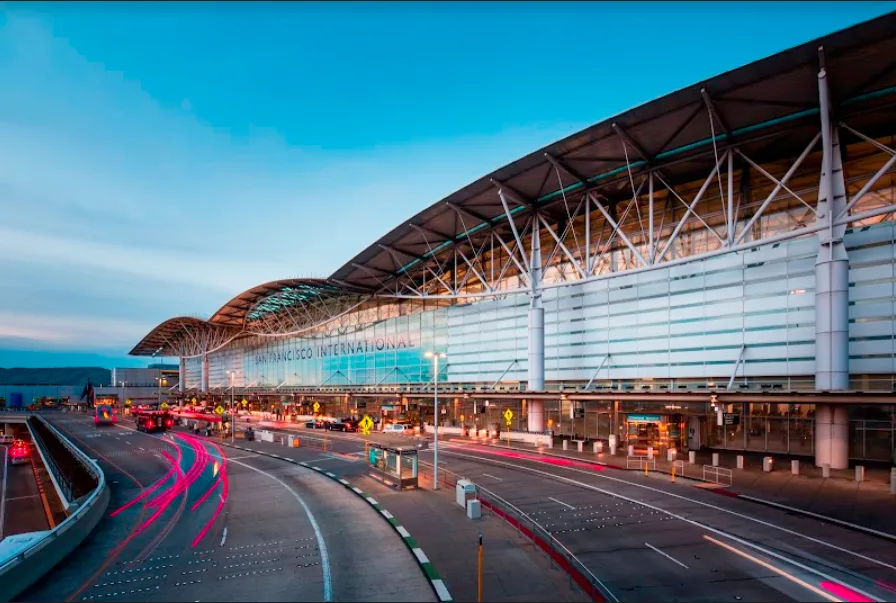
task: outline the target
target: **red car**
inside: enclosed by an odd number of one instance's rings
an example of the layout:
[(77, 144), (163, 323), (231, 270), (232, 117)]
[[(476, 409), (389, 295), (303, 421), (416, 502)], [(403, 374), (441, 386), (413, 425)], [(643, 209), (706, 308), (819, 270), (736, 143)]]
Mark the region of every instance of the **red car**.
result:
[(15, 440), (9, 452), (10, 459), (10, 463), (14, 465), (28, 463), (30, 460), (30, 449), (28, 443), (22, 440)]

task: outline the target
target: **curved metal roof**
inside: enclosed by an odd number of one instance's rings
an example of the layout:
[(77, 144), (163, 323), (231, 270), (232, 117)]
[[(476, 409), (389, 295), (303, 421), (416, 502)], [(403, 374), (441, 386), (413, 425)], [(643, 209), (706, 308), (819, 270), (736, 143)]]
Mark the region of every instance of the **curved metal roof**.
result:
[(209, 319), (208, 323), (236, 327), (244, 327), (247, 323), (261, 318), (266, 314), (274, 312), (283, 307), (314, 298), (345, 295), (347, 289), (323, 279), (305, 278), (296, 278), (273, 281), (256, 286), (237, 295), (223, 306)]
[[(896, 95), (896, 11), (782, 52), (677, 91), (589, 127), (496, 170), (426, 208), (367, 247), (327, 279), (285, 279), (258, 285), (232, 298), (207, 321), (188, 317), (173, 318), (159, 325), (132, 350), (131, 355), (150, 355), (171, 342), (191, 329), (215, 334), (215, 340), (245, 332), (247, 325), (292, 304), (333, 297), (371, 295), (412, 266), (463, 240), (480, 229), (510, 225), (498, 193), (499, 189), (516, 204), (510, 213), (536, 208), (549, 215), (567, 194), (597, 189), (609, 205), (630, 198), (630, 175), (660, 168), (670, 181), (689, 182), (705, 175), (714, 164), (712, 144), (737, 145), (760, 163), (797, 155), (819, 126), (817, 79), (821, 61), (828, 75), (833, 104), (840, 119), (848, 115), (851, 125), (872, 136), (892, 133), (891, 109)], [(554, 214), (558, 221), (564, 220), (559, 211)]]
[[(714, 144), (735, 144), (760, 162), (796, 155), (818, 126), (818, 98), (819, 46), (823, 46), (834, 106), (860, 114), (850, 121), (872, 137), (893, 121), (882, 111), (873, 116), (866, 111), (890, 103), (896, 90), (896, 67), (891, 60), (896, 54), (896, 11), (760, 60), (667, 95), (592, 126), (530, 154), (483, 177), (418, 213), (369, 246), (335, 272), (332, 278), (357, 286), (379, 287), (384, 281), (464, 237), (467, 233), (508, 220), (497, 192), (500, 186), (515, 202), (549, 211), (553, 202), (563, 202), (554, 165), (563, 173), (565, 193), (599, 187), (609, 204), (631, 196), (627, 186), (611, 187), (614, 180), (627, 183), (629, 166), (634, 174), (662, 166), (664, 174), (672, 181), (687, 182), (706, 174), (713, 165), (711, 156), (701, 160), (693, 158)], [(706, 111), (712, 112), (715, 119), (712, 127)], [(522, 204), (511, 211), (526, 209)]]

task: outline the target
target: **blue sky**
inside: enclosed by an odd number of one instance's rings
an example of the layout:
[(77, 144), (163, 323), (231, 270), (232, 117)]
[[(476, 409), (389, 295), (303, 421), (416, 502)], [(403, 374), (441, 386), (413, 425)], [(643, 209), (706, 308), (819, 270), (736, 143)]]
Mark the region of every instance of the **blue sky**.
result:
[(208, 316), (235, 294), (260, 282), (294, 276), (325, 276), (403, 220), (478, 177), (544, 145), (621, 111), (759, 58), (896, 9), (896, 3), (441, 3), (62, 3), (10, 3), (0, 6), (0, 366), (144, 365), (146, 360), (126, 357), (128, 350), (156, 324), (174, 315)]

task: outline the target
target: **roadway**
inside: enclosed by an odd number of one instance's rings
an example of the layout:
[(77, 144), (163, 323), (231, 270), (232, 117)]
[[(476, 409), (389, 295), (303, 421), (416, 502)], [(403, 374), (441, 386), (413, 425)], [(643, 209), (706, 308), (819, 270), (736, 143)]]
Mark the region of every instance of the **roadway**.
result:
[[(0, 484), (0, 539), (11, 535), (45, 530), (49, 529), (49, 523), (30, 458), (27, 463), (11, 465), (9, 459), (11, 446), (1, 445), (0, 450), (0, 460), (4, 462), (2, 480)], [(30, 438), (26, 430), (20, 430), (15, 436), (30, 442)], [(32, 455), (38, 455), (32, 444), (31, 449)]]
[(290, 466), (262, 456), (222, 448), (214, 442), (183, 433), (147, 434), (135, 431), (127, 420), (114, 427), (95, 427), (90, 416), (70, 414), (44, 416), (101, 465), (111, 488), (112, 498), (106, 516), (87, 540), (54, 571), (51, 580), (42, 580), (19, 598), (28, 601), (299, 601), (356, 600), (435, 601), (430, 584), (395, 531), (364, 502), (339, 485), (302, 467)]
[[(892, 542), (815, 520), (720, 495), (695, 481), (680, 478), (671, 484), (669, 476), (626, 471), (542, 455), (456, 441), (440, 441), (439, 465), (480, 485), (547, 529), (623, 601), (687, 600), (782, 601), (883, 601), (896, 599), (896, 549)], [(329, 433), (330, 451), (349, 453), (361, 450), (360, 436)], [(308, 438), (322, 438), (321, 432), (296, 428)], [(421, 461), (432, 461), (432, 448), (420, 451)]]

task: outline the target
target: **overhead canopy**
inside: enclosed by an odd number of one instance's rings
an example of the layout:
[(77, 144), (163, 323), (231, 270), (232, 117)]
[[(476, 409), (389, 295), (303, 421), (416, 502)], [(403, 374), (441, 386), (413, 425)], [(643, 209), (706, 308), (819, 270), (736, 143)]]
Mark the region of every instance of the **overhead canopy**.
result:
[[(427, 208), (380, 238), (326, 279), (289, 279), (265, 283), (235, 296), (207, 321), (182, 316), (161, 323), (132, 350), (131, 355), (151, 355), (163, 349), (166, 355), (185, 355), (184, 350), (197, 351), (196, 338), (206, 337), (201, 347), (207, 350), (244, 333), (259, 333), (282, 321), (278, 317), (294, 306), (333, 305), (319, 315), (324, 318), (376, 293), (444, 249), (467, 244), (479, 230), (509, 228), (508, 215), (536, 208), (555, 223), (563, 223), (565, 196), (595, 189), (609, 206), (631, 197), (631, 177), (649, 170), (660, 171), (673, 184), (703, 179), (715, 164), (714, 146), (734, 145), (760, 163), (796, 156), (819, 128), (818, 73), (825, 68), (836, 119), (849, 119), (849, 125), (872, 137), (893, 134), (893, 107), (896, 100), (896, 11), (780, 53), (675, 92), (601, 122), (524, 157), (485, 176)], [(499, 191), (514, 204), (505, 209)]]
[[(551, 205), (563, 202), (558, 172), (566, 193), (597, 187), (609, 203), (630, 199), (629, 174), (660, 167), (671, 182), (688, 182), (704, 176), (715, 164), (704, 152), (714, 144), (734, 144), (760, 163), (798, 154), (819, 125), (818, 77), (821, 46), (831, 88), (832, 104), (840, 109), (840, 116), (851, 115), (850, 124), (870, 136), (892, 133), (892, 114), (879, 109), (891, 105), (896, 94), (896, 13), (892, 13), (791, 49), (696, 84), (612, 117), (526, 156), (483, 177), (425, 209), (378, 240), (334, 273), (333, 278), (353, 285), (377, 287), (439, 249), (464, 240), (467, 234), (507, 220), (497, 189), (503, 187), (507, 196), (549, 213)], [(716, 116), (712, 123), (706, 116), (709, 104)], [(562, 220), (562, 205), (555, 214)], [(525, 210), (519, 204), (510, 211)]]

